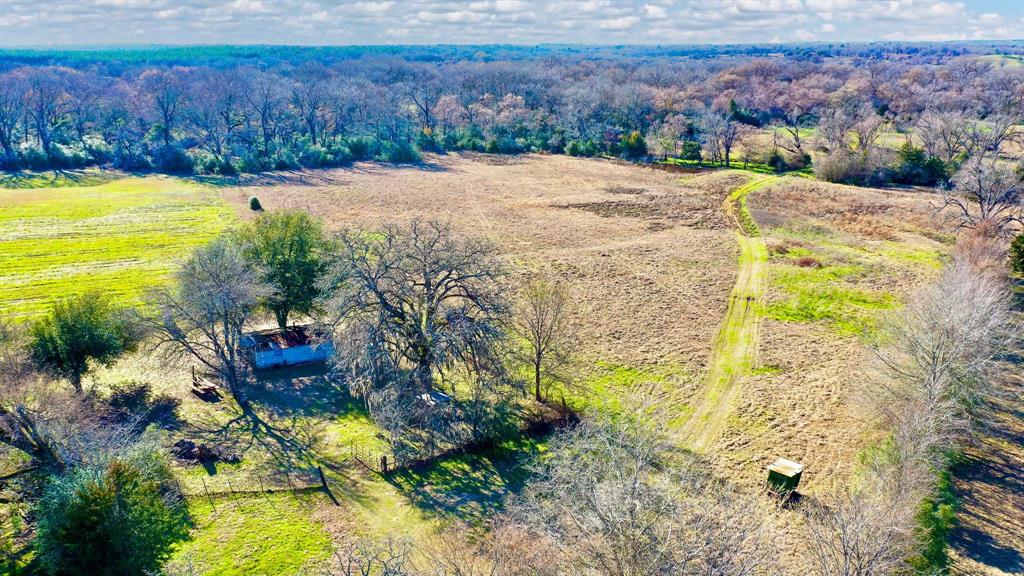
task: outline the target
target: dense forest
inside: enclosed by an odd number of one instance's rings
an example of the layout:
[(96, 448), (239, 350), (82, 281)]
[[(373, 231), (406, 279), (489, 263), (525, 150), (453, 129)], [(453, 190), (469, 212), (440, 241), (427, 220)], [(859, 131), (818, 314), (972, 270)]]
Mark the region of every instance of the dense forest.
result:
[[(998, 150), (1005, 139), (1013, 139), (1024, 101), (1024, 67), (1010, 65), (1024, 49), (1020, 42), (947, 44), (901, 43), (663, 47), (501, 46), (271, 47), (182, 47), (59, 51), (7, 50), (0, 52), (0, 161), (5, 169), (41, 169), (109, 165), (123, 170), (223, 174), (337, 166), (358, 160), (418, 162), (421, 152), (464, 150), (494, 153), (547, 152), (585, 156), (614, 155), (633, 159), (665, 157), (730, 164), (741, 149), (743, 162), (760, 162), (778, 170), (805, 168), (814, 158), (819, 177), (837, 181), (939, 183), (976, 150)], [(904, 134), (905, 147), (879, 145), (892, 134)]]

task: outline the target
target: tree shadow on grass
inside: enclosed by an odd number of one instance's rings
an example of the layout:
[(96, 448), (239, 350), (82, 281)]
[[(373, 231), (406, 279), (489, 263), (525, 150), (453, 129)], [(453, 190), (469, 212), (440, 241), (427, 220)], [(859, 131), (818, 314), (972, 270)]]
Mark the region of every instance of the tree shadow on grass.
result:
[[(338, 418), (347, 414), (364, 414), (363, 405), (349, 395), (347, 389), (339, 386), (329, 378), (326, 368), (322, 366), (305, 367), (261, 372), (246, 386), (242, 400), (227, 395), (219, 417), (213, 413), (204, 421), (193, 422), (188, 431), (203, 441), (214, 445), (223, 450), (243, 455), (254, 449), (266, 454), (277, 467), (285, 470), (297, 467), (322, 466), (333, 471), (341, 470), (345, 465), (344, 450), (341, 446), (327, 447), (323, 437)], [(225, 411), (229, 414), (227, 421), (222, 417)]]
[(388, 475), (387, 480), (417, 507), (434, 515), (444, 518), (455, 518), (473, 524), (478, 524), (500, 511), (503, 507), (507, 496), (523, 489), (530, 474), (528, 465), (538, 453), (540, 443), (526, 438), (508, 442), (486, 451), (448, 456), (419, 467), (401, 470)]
[[(968, 449), (966, 459), (955, 468), (957, 493), (961, 504), (958, 513), (958, 525), (951, 534), (950, 545), (961, 555), (982, 564), (1010, 573), (1024, 573), (1024, 552), (1021, 548), (1020, 534), (1024, 534), (1024, 517), (1019, 513), (1024, 507), (1024, 470), (1019, 466), (1024, 453), (1024, 413), (1020, 408), (1019, 396), (1008, 394), (996, 402), (993, 424), (978, 446)], [(1019, 387), (1024, 381), (1020, 371), (1022, 365), (1019, 358), (1008, 367), (1016, 372), (1009, 377), (1011, 387)]]
[(95, 186), (108, 182), (114, 178), (110, 176), (82, 170), (70, 170), (59, 169), (45, 172), (26, 172), (20, 171), (0, 173), (0, 188), (15, 189), (31, 189), (78, 186)]
[(356, 402), (349, 395), (346, 389), (332, 381), (327, 368), (320, 365), (257, 372), (256, 378), (247, 389), (247, 398), (262, 410), (278, 418), (295, 417), (330, 417), (345, 413), (355, 408)]
[(252, 450), (257, 449), (279, 468), (288, 469), (307, 465), (316, 460), (315, 450), (320, 441), (315, 422), (294, 417), (282, 418), (262, 413), (250, 402), (228, 401), (225, 408), (231, 415), (227, 421), (202, 421), (193, 423), (188, 430), (201, 441), (215, 446), (223, 453), (237, 453), (240, 457)]

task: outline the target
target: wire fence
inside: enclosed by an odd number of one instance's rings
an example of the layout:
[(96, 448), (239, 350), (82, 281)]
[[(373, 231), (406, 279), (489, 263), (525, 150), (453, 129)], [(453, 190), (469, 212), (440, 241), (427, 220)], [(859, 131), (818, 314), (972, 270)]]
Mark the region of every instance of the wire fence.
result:
[(305, 508), (311, 508), (311, 504), (302, 495), (323, 491), (335, 505), (339, 505), (331, 490), (329, 481), (319, 465), (294, 469), (268, 472), (264, 471), (250, 471), (225, 475), (197, 475), (176, 480), (178, 490), (183, 496), (193, 499), (200, 498), (206, 500), (215, 511), (220, 507), (260, 496), (264, 497), (270, 506), (275, 506), (272, 496), (280, 494), (290, 495)]

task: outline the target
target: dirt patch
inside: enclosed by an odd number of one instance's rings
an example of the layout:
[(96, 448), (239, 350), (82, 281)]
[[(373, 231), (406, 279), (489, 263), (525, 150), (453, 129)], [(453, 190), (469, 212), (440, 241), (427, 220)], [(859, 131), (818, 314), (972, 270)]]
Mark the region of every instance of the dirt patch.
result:
[(608, 186), (604, 188), (607, 193), (615, 195), (641, 195), (647, 193), (646, 189), (642, 188), (623, 186)]

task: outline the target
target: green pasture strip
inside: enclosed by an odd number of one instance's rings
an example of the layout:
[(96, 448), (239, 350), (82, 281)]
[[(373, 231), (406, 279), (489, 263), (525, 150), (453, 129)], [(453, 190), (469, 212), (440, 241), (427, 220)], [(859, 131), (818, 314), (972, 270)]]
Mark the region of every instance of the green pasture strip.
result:
[[(942, 266), (946, 254), (939, 249), (894, 241), (855, 241), (824, 230), (798, 230), (779, 228), (770, 231), (774, 238), (800, 242), (786, 249), (786, 254), (773, 255), (770, 264), (770, 283), (786, 297), (763, 305), (763, 314), (774, 319), (791, 322), (825, 322), (840, 335), (869, 337), (875, 331), (882, 312), (899, 307), (900, 301), (895, 294), (864, 286), (864, 282), (873, 277), (883, 276), (899, 269), (937, 272)], [(800, 262), (808, 258), (813, 259), (815, 263)]]
[(135, 303), (147, 288), (163, 282), (178, 263), (195, 248), (220, 233), (235, 220), (234, 212), (209, 187), (180, 179), (162, 176), (120, 178), (93, 185), (30, 189), (0, 190), (0, 315), (27, 320), (44, 313), (53, 299), (94, 289), (102, 291), (121, 303)]
[[(724, 162), (699, 161), (680, 158), (668, 158), (657, 162), (664, 164), (697, 168), (720, 169), (727, 169), (743, 171), (766, 175), (776, 175), (780, 173), (772, 167), (766, 164), (757, 162), (745, 162), (733, 160), (727, 167)], [(798, 170), (794, 170), (783, 172), (787, 175), (809, 178), (814, 178), (813, 170), (810, 166)]]
[(771, 282), (788, 296), (786, 300), (769, 303), (763, 307), (762, 313), (773, 319), (792, 322), (828, 321), (833, 328), (842, 335), (867, 334), (876, 327), (878, 312), (894, 308), (899, 302), (893, 294), (858, 288), (852, 281), (863, 271), (862, 267), (844, 265), (804, 268), (789, 264), (777, 264), (772, 267)]
[(777, 178), (770, 176), (755, 179), (735, 189), (725, 200), (723, 209), (737, 225), (736, 237), (740, 248), (736, 282), (730, 294), (727, 311), (714, 342), (707, 376), (699, 402), (689, 420), (687, 434), (688, 444), (697, 451), (707, 448), (726, 426), (731, 406), (739, 391), (741, 381), (754, 367), (758, 343), (758, 303), (763, 292), (762, 279), (764, 266), (767, 260), (767, 249), (758, 227), (748, 210), (747, 195), (774, 182)]

